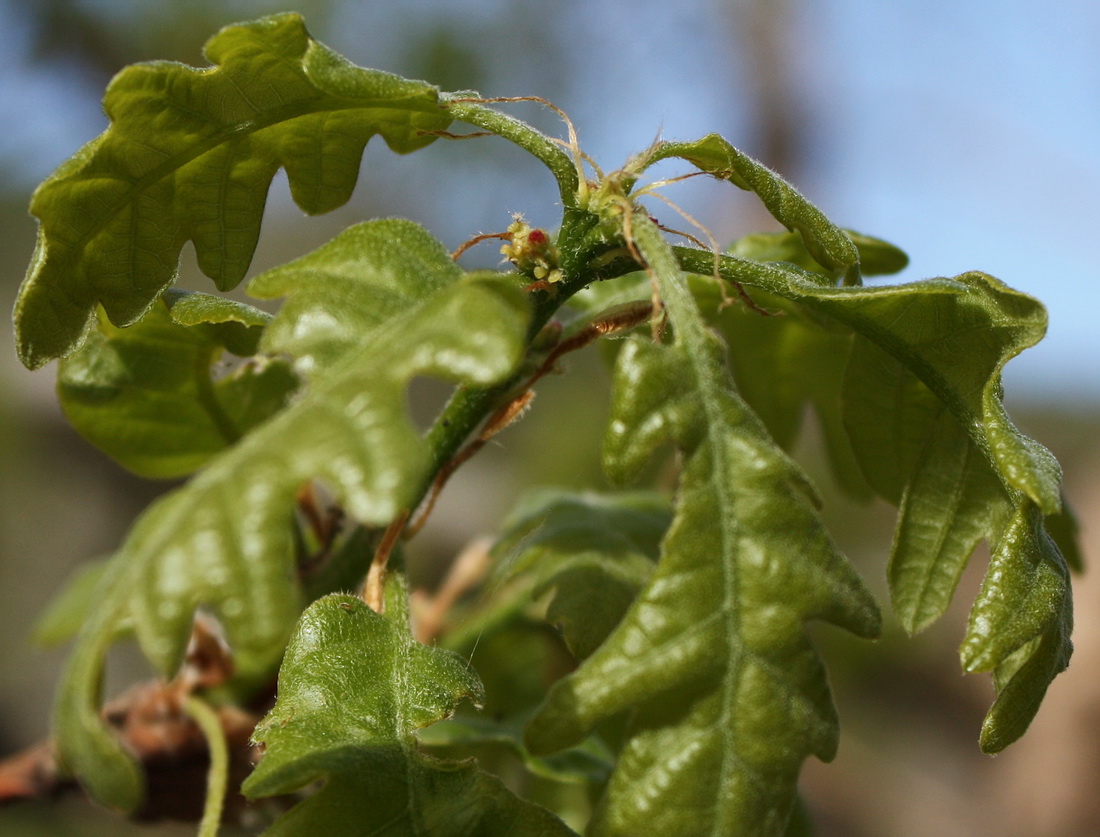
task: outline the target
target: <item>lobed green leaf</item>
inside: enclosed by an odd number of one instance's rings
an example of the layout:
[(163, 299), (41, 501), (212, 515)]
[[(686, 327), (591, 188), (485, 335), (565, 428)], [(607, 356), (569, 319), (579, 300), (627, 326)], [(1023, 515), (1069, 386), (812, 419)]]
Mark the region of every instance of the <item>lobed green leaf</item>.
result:
[[(264, 675), (277, 662), (302, 601), (294, 576), (294, 499), (302, 485), (316, 478), (328, 486), (351, 516), (368, 525), (384, 525), (413, 503), (428, 477), (430, 451), (405, 414), (404, 388), (415, 375), (432, 375), (475, 386), (491, 385), (509, 376), (521, 361), (530, 314), (526, 297), (509, 279), (495, 274), (457, 275), (443, 246), (409, 222), (383, 221), (367, 225), (418, 251), (421, 260), (450, 281), (433, 282), (416, 273), (401, 280), (412, 291), (379, 323), (365, 293), (358, 296), (365, 306), (359, 344), (330, 366), (312, 368), (307, 390), (288, 407), (219, 456), (185, 486), (163, 497), (141, 516), (115, 560), (123, 567), (105, 594), (101, 612), (113, 615), (75, 649), (74, 660), (81, 660), (121, 618), (130, 617), (145, 654), (167, 676), (180, 664), (196, 607), (210, 607), (222, 622), (242, 682)], [(73, 729), (66, 716), (85, 711), (89, 678), (98, 672), (74, 661), (63, 689), (58, 728)], [(403, 266), (381, 254), (357, 265), (357, 281), (387, 296)], [(315, 263), (284, 288), (292, 296), (310, 297), (327, 278)], [(328, 251), (333, 271), (340, 270), (341, 256), (357, 249), (337, 246)], [(325, 328), (316, 322), (302, 323), (302, 330), (320, 339)], [(283, 317), (299, 317), (290, 303), (272, 324), (277, 334)], [(362, 232), (354, 229), (345, 234), (353, 243)]]
[[(824, 288), (802, 270), (726, 257), (722, 262), (722, 275), (790, 300), (813, 316), (851, 332), (850, 349), (838, 341), (834, 350), (847, 352), (842, 394), (844, 422), (860, 469), (878, 494), (900, 506), (889, 570), (892, 600), (901, 623), (911, 632), (919, 631), (944, 613), (973, 548), (984, 538), (994, 543), (995, 558), (986, 576), (990, 595), (978, 597), (963, 645), (963, 664), (969, 670), (994, 670), (999, 695), (982, 731), (982, 748), (1001, 748), (1023, 732), (1051, 678), (1065, 667), (1071, 648), (1069, 637), (1072, 609), (1065, 560), (1044, 529), (1044, 518), (1053, 517), (1063, 530), (1059, 467), (1052, 455), (1013, 426), (1002, 404), (1001, 373), (1007, 361), (1042, 338), (1047, 320), (1041, 304), (981, 273), (875, 288)], [(1006, 609), (995, 621), (985, 614), (994, 600), (1032, 601), (1030, 609)], [(712, 258), (683, 251), (688, 268), (703, 274), (713, 269)], [(1061, 531), (1060, 538), (1072, 546), (1072, 532)]]
[(132, 65), (111, 82), (103, 103), (112, 125), (78, 152), (37, 189), (30, 208), (40, 223), (37, 247), (17, 302), (15, 316), (19, 354), (31, 369), (75, 350), (90, 330), (98, 303), (111, 321), (120, 327), (137, 321), (174, 280), (182, 244), (192, 240), (200, 268), (224, 291), (240, 283), (253, 256), (270, 181), (280, 167), (286, 170), (294, 200), (309, 214), (326, 212), (346, 203), (356, 183), (363, 149), (370, 137), (380, 134), (392, 150), (405, 154), (429, 144), (451, 121), (434, 86), (355, 66), (310, 37), (299, 14), (282, 14), (224, 28), (207, 43), (204, 53), (214, 66), (203, 70), (167, 62)]
[(359, 833), (445, 837), (449, 835), (527, 835), (549, 837), (574, 834), (548, 811), (514, 797), (500, 782), (469, 763), (440, 762), (418, 752), (415, 731), (452, 715), (460, 700), (479, 702), (483, 694), (477, 676), (463, 659), (445, 650), (418, 645), (409, 632), (402, 588), (390, 583), (384, 616), (376, 613), (355, 597), (335, 595), (318, 600), (305, 612), (289, 644), (280, 670), (277, 703), (253, 735), (266, 748), (264, 757), (242, 788), (251, 799), (294, 792), (322, 778), (324, 787), (279, 819), (265, 834), (276, 835)]
[(659, 285), (675, 336), (669, 347), (638, 339), (628, 340), (616, 367), (612, 414), (605, 446), (605, 467), (613, 480), (631, 479), (662, 444), (672, 441), (684, 456), (675, 516), (663, 544), (660, 562), (614, 632), (574, 673), (555, 685), (528, 729), (527, 742), (536, 755), (580, 741), (596, 724), (629, 709), (633, 711), (629, 735), (591, 828), (591, 834), (783, 834), (789, 818), (798, 771), (806, 755), (831, 759), (839, 736), (823, 668), (804, 631), (804, 622), (821, 618), (868, 637), (879, 632), (879, 613), (868, 591), (829, 538), (812, 505), (805, 476), (777, 446), (733, 390), (716, 341), (706, 329), (673, 256), (650, 219), (639, 213), (633, 219), (635, 242)]

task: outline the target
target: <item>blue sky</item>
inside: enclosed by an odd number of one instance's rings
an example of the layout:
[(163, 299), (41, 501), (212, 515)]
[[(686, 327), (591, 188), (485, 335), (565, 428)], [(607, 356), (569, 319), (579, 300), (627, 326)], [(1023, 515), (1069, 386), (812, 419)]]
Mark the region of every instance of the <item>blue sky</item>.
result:
[[(1055, 397), (1100, 404), (1100, 330), (1094, 322), (1100, 306), (1096, 224), (1100, 174), (1100, 5), (1082, 0), (1045, 4), (1020, 0), (789, 0), (798, 99), (812, 128), (810, 171), (796, 183), (838, 223), (897, 242), (912, 256), (904, 280), (981, 269), (1045, 301), (1052, 317), (1047, 340), (1009, 365), (1006, 380), (1010, 400)], [(481, 92), (499, 94), (540, 93), (540, 80), (559, 78), (558, 103), (573, 115), (589, 152), (612, 167), (655, 137), (693, 138), (716, 130), (740, 145), (748, 123), (738, 95), (747, 70), (737, 53), (739, 33), (728, 2), (697, 0), (674, 4), (652, 0), (567, 0), (547, 5), (542, 27), (488, 39), (487, 59), (508, 89)], [(8, 25), (0, 27), (0, 163), (6, 176), (30, 187), (105, 125), (96, 98), (70, 68), (29, 63), (29, 33), (5, 4), (0, 7)], [(401, 3), (340, 3), (322, 38), (358, 63), (402, 72), (401, 37), (435, 16), (463, 11), (469, 26), (498, 24), (516, 9), (508, 2), (413, 0)], [(672, 195), (726, 236), (748, 231), (723, 226), (724, 210), (716, 201), (741, 199), (685, 184)], [(530, 62), (532, 38), (553, 45), (562, 67)], [(276, 11), (279, 4), (252, 3), (248, 14)], [(468, 191), (470, 184), (458, 176), (455, 188)], [(195, 61), (204, 34), (195, 34)]]

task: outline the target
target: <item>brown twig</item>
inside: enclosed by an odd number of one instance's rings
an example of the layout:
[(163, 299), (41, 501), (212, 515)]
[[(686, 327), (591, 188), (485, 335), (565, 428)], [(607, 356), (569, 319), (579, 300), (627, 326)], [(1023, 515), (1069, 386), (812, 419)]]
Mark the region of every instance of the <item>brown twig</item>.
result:
[(385, 572), (389, 558), (402, 532), (409, 517), (409, 511), (405, 510), (386, 529), (378, 545), (361, 592), (361, 599), (377, 613), (384, 613), (384, 592)]

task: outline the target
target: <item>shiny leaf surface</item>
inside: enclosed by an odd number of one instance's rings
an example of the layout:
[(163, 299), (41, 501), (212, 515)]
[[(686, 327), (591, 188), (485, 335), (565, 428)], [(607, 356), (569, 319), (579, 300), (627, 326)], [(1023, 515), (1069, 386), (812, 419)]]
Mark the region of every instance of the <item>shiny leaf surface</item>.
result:
[(674, 257), (649, 218), (639, 214), (633, 220), (636, 243), (658, 283), (676, 337), (669, 347), (634, 338), (621, 352), (615, 373), (615, 394), (605, 449), (605, 466), (613, 480), (631, 479), (664, 442), (675, 442), (684, 457), (675, 515), (657, 567), (616, 630), (574, 673), (555, 685), (528, 730), (527, 741), (534, 753), (547, 752), (579, 741), (595, 724), (632, 708), (631, 731), (590, 831), (597, 835), (750, 833), (782, 835), (786, 827), (799, 767), (808, 754), (829, 760), (835, 752), (838, 731), (823, 668), (803, 629), (805, 621), (823, 619), (870, 637), (880, 629), (877, 607), (853, 570), (833, 544), (816, 515), (805, 477), (777, 446), (733, 390), (714, 337), (708, 333)]
[(433, 86), (354, 66), (309, 36), (299, 15), (283, 14), (225, 28), (208, 42), (204, 51), (213, 68), (197, 69), (165, 61), (129, 67), (114, 78), (103, 101), (111, 126), (58, 169), (36, 192), (30, 209), (40, 222), (37, 248), (16, 305), (17, 342), (23, 363), (32, 368), (74, 351), (91, 328), (97, 303), (119, 327), (137, 321), (175, 277), (180, 250), (186, 241), (193, 242), (200, 267), (223, 291), (237, 285), (245, 275), (255, 248), (269, 185), (278, 168), (285, 168), (294, 200), (309, 214), (325, 212), (345, 204), (355, 186), (363, 148), (372, 135), (381, 135), (391, 148), (403, 154), (425, 146), (450, 122)]

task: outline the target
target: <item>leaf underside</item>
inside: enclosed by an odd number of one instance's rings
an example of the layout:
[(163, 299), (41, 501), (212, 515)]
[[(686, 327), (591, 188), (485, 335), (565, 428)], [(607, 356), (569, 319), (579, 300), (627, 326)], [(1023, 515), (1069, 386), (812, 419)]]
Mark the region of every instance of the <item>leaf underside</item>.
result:
[(299, 383), (284, 360), (273, 358), (254, 359), (221, 376), (218, 370), (226, 351), (250, 358), (268, 317), (255, 309), (202, 294), (173, 294), (162, 299), (172, 307), (157, 303), (140, 322), (121, 330), (101, 318), (82, 348), (58, 365), (58, 398), (68, 420), (87, 440), (139, 475), (159, 479), (191, 474), (283, 407)]
[[(893, 286), (844, 288), (822, 287), (817, 277), (795, 267), (726, 256), (722, 274), (780, 299), (783, 316), (766, 319), (751, 311), (722, 313), (735, 365), (740, 357), (744, 394), (784, 442), (793, 435), (803, 400), (808, 397), (817, 407), (841, 482), (851, 483), (851, 461), (876, 493), (900, 507), (888, 572), (894, 609), (904, 627), (915, 634), (945, 612), (972, 551), (984, 538), (991, 543), (995, 557), (973, 608), (961, 651), (966, 671), (994, 671), (999, 697), (983, 725), (982, 748), (989, 753), (1003, 748), (1024, 731), (1051, 679), (1069, 663), (1072, 606), (1067, 563), (1045, 530), (1044, 518), (1061, 516), (1060, 469), (1051, 454), (1012, 425), (1001, 402), (1001, 370), (1010, 359), (1042, 338), (1047, 320), (1041, 304), (982, 273), (972, 273)], [(778, 378), (799, 380), (816, 370), (841, 384), (829, 394), (809, 382), (797, 396), (766, 390), (759, 383), (771, 363)], [(744, 341), (759, 332), (781, 351), (762, 361), (751, 359)], [(719, 294), (710, 276), (695, 279), (696, 294), (704, 310), (718, 308)], [(689, 269), (703, 273), (713, 269), (710, 257), (691, 257)], [(1000, 571), (1010, 553), (1014, 573)], [(745, 319), (759, 318), (740, 333)], [(1010, 603), (1029, 601), (1026, 611)]]

